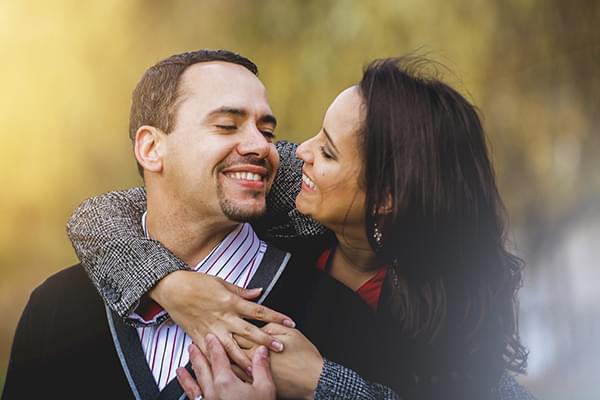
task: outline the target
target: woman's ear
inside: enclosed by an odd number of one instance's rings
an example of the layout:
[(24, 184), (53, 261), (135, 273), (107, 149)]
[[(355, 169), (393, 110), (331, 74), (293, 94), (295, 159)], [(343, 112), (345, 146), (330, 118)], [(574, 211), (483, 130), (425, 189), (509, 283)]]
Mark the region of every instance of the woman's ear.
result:
[(393, 205), (391, 193), (388, 192), (386, 196), (385, 195), (385, 200), (382, 204), (377, 207), (377, 214), (379, 215), (383, 215), (390, 214), (393, 210)]
[(150, 126), (144, 125), (137, 130), (134, 141), (134, 150), (135, 156), (139, 164), (147, 171), (156, 173), (160, 173), (163, 167), (164, 145), (164, 137), (166, 136), (160, 129)]

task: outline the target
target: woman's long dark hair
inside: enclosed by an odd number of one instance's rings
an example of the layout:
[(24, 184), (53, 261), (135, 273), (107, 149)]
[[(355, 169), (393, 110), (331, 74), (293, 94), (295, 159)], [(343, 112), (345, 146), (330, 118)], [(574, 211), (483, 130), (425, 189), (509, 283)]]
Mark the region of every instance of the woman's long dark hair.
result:
[(481, 329), (501, 336), (506, 368), (522, 373), (526, 366), (527, 353), (520, 343), (518, 333), (516, 295), (522, 280), (522, 261), (507, 250), (503, 205), (499, 195), (483, 129), (476, 108), (455, 90), (435, 77), (426, 77), (423, 71), (430, 63), (420, 57), (375, 60), (366, 67), (359, 87), (364, 100), (365, 120), (361, 131), (364, 185), (366, 189), (366, 216), (368, 237), (372, 238), (375, 223), (384, 235), (380, 245), (373, 239), (371, 245), (391, 268), (389, 281), (392, 286), (391, 308), (400, 321), (404, 332), (410, 335), (427, 337), (432, 341), (459, 315), (462, 320), (457, 322), (468, 328), (467, 335), (477, 335)]

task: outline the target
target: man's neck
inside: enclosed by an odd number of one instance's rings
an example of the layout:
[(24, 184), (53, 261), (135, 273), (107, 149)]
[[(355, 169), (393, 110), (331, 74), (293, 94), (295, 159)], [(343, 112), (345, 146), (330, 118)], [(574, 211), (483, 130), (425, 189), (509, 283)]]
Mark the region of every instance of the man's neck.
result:
[(184, 208), (171, 205), (166, 207), (155, 206), (150, 198), (148, 198), (148, 211), (146, 217), (146, 229), (151, 238), (158, 241), (176, 256), (190, 266), (195, 266), (207, 256), (213, 248), (217, 246), (227, 235), (240, 224), (220, 218), (196, 216), (192, 218), (185, 212)]

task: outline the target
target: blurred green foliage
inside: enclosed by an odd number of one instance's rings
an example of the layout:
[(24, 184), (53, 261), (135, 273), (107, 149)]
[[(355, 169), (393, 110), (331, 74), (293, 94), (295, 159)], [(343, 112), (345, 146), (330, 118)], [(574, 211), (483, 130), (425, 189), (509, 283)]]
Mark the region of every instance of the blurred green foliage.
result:
[(300, 141), (318, 131), (324, 111), (336, 94), (359, 79), (363, 65), (373, 58), (398, 55), (417, 49), (450, 67), (446, 79), (480, 107), (489, 136), (501, 187), (514, 227), (523, 231), (524, 246), (534, 246), (547, 231), (559, 230), (570, 219), (599, 202), (600, 174), (597, 160), (600, 155), (600, 77), (597, 64), (600, 59), (600, 2), (593, 0), (546, 0), (434, 1), (214, 0), (206, 1), (110, 0), (98, 1), (0, 1), (0, 45), (3, 51), (0, 67), (0, 104), (2, 193), (0, 197), (0, 307), (5, 318), (0, 331), (0, 376), (6, 364), (14, 328), (29, 292), (49, 274), (77, 261), (63, 232), (66, 219), (81, 200), (97, 193), (140, 184), (127, 135), (127, 122), (130, 93), (145, 68), (168, 55), (199, 48), (228, 48), (253, 58), (267, 87), (272, 107), (279, 120), (278, 138)]

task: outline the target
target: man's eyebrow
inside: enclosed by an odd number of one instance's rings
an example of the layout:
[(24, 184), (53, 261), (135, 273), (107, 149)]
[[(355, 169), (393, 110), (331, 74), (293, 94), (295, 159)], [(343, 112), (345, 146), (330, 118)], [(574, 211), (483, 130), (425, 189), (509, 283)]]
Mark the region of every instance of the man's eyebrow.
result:
[(339, 151), (335, 145), (331, 137), (325, 128), (323, 126), (323, 131), (326, 136), (328, 140), (336, 151), (339, 152)]
[[(219, 115), (223, 114), (230, 115), (238, 117), (245, 117), (249, 114), (246, 110), (238, 108), (232, 107), (223, 106), (216, 109), (208, 113), (207, 118), (210, 118)], [(275, 126), (277, 125), (277, 121), (275, 117), (271, 114), (265, 114), (259, 118), (259, 122), (263, 123), (267, 123), (271, 124)]]
[(207, 118), (208, 118), (221, 114), (227, 114), (235, 116), (243, 117), (247, 116), (247, 112), (245, 110), (237, 108), (224, 106), (216, 109), (208, 113)]

